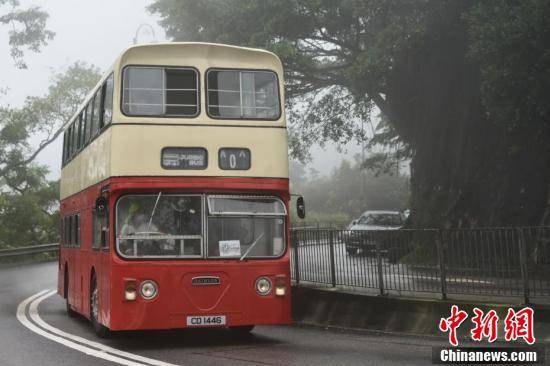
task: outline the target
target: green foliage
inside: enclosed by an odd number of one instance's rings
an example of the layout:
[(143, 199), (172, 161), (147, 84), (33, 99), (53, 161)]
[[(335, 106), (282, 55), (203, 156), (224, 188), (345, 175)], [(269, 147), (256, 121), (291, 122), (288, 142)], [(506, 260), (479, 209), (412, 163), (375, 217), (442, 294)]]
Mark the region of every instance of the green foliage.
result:
[(19, 108), (7, 106), (0, 107), (0, 247), (32, 245), (43, 243), (55, 242), (58, 237), (58, 212), (59, 182), (47, 182), (47, 167), (36, 165), (33, 161), (39, 153), (62, 133), (62, 126), (75, 112), (85, 96), (100, 78), (99, 70), (95, 67), (77, 62), (65, 71), (54, 74), (47, 94), (39, 97), (28, 97), (23, 106)]
[(15, 0), (0, 0), (0, 10), (4, 7), (11, 6), (10, 10), (0, 15), (0, 25), (9, 26), (9, 43), (11, 47), (10, 53), (17, 67), (23, 68), (27, 67), (23, 59), (25, 47), (34, 52), (39, 52), (41, 47), (54, 37), (55, 33), (46, 29), (46, 22), (49, 15), (38, 7), (30, 7), (27, 9), (21, 9), (19, 1)]
[(5, 248), (56, 242), (58, 238), (58, 229), (59, 221), (58, 208), (59, 186), (58, 182), (47, 182), (45, 178), (45, 169), (36, 167), (27, 168), (27, 186), (21, 193), (3, 193), (0, 197), (0, 248)]
[(341, 144), (353, 139), (363, 141), (361, 122), (369, 122), (368, 116), (375, 106), (381, 111), (385, 122), (370, 144), (386, 146), (392, 154), (374, 156), (363, 165), (383, 172), (403, 158), (411, 157), (411, 202), (414, 226), (447, 226), (538, 225), (542, 216), (550, 217), (550, 172), (547, 168), (550, 163), (548, 98), (550, 94), (549, 69), (549, 2), (544, 0), (463, 0), (282, 0), (266, 1), (244, 0), (155, 0), (148, 10), (160, 15), (168, 36), (178, 41), (209, 41), (261, 47), (274, 51), (284, 62), (289, 115), (291, 152), (297, 159), (306, 160), (309, 146), (332, 141)]
[[(100, 78), (99, 71), (96, 67), (77, 62), (69, 67), (64, 71), (54, 74), (47, 94), (39, 97), (28, 97), (21, 108), (13, 108), (9, 106), (0, 107), (0, 179), (12, 189), (18, 190), (28, 183), (32, 185), (32, 182), (28, 182), (27, 168), (41, 151), (55, 140), (62, 131), (62, 126), (74, 113), (86, 94)], [(35, 139), (39, 139), (38, 145)]]
[(531, 124), (537, 124), (541, 132), (549, 126), (550, 107), (548, 91), (550, 86), (550, 23), (548, 19), (550, 12), (550, 2), (543, 0), (531, 0), (519, 1), (507, 0), (481, 2), (474, 7), (468, 18), (470, 26), (469, 33), (472, 40), (470, 51), (470, 56), (479, 63), (483, 77), (482, 90), (482, 97), (488, 113), (494, 120), (507, 125), (508, 128), (520, 130)]

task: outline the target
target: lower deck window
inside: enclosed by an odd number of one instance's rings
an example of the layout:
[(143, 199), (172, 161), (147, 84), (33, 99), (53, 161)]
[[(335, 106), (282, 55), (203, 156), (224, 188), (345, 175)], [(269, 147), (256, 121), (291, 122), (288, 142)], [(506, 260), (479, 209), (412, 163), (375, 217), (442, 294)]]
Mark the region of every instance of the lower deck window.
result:
[(284, 253), (285, 245), (284, 241), (286, 208), (280, 200), (270, 197), (220, 196), (208, 196), (208, 258), (252, 258), (279, 257)]
[(124, 257), (132, 258), (143, 257), (202, 257), (202, 237), (203, 225), (202, 196), (172, 195), (159, 195), (131, 195), (120, 198), (117, 207), (117, 250)]
[[(164, 194), (160, 193), (155, 195), (127, 195), (119, 199), (116, 210), (116, 245), (119, 255), (128, 258), (168, 258), (172, 257), (199, 258), (206, 256), (210, 258), (270, 258), (282, 256), (285, 249), (285, 223), (286, 209), (283, 203), (276, 198), (264, 197), (186, 195)], [(208, 210), (205, 208), (208, 202)]]

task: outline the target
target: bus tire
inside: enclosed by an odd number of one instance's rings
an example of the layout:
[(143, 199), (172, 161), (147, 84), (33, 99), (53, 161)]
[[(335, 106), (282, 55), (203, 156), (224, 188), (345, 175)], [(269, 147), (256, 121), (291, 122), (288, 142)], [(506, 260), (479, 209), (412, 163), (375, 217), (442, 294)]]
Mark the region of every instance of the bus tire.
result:
[(72, 318), (76, 317), (77, 313), (73, 310), (69, 302), (69, 280), (68, 267), (69, 266), (65, 265), (64, 284), (64, 293), (66, 305), (66, 312), (69, 317)]
[(95, 273), (92, 274), (90, 289), (90, 318), (94, 331), (99, 338), (108, 338), (110, 335), (110, 330), (98, 321), (99, 309), (99, 293)]
[(236, 335), (239, 336), (245, 336), (249, 335), (254, 328), (256, 326), (252, 325), (247, 325), (245, 326), (237, 326), (229, 327), (230, 331)]

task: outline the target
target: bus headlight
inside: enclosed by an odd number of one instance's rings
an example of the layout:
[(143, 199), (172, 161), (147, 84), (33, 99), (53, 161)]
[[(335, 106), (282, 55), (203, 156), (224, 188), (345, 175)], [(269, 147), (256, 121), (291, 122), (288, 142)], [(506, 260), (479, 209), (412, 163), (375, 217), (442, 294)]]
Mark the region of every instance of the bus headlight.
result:
[(148, 280), (143, 282), (142, 281), (140, 288), (140, 293), (143, 298), (147, 300), (150, 300), (156, 297), (158, 293), (158, 288), (157, 284), (153, 281), (152, 280)]
[(271, 292), (272, 288), (272, 284), (270, 279), (266, 277), (261, 277), (256, 280), (255, 286), (256, 290), (256, 291), (259, 295), (264, 296), (268, 295)]

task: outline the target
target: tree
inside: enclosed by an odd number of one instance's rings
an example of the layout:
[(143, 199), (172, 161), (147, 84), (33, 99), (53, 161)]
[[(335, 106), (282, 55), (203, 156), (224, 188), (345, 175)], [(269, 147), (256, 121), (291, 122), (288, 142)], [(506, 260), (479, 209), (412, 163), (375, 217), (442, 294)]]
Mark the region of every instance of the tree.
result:
[[(532, 65), (538, 71), (548, 70), (548, 2), (543, 0), (514, 1), (452, 0), (278, 0), (271, 1), (237, 0), (157, 0), (148, 8), (162, 17), (161, 24), (174, 40), (212, 41), (268, 48), (278, 54), (284, 61), (288, 101), (291, 108), (291, 144), (295, 156), (304, 157), (299, 142), (330, 141), (340, 142), (359, 137), (356, 120), (367, 116), (373, 106), (377, 106), (388, 121), (387, 138), (378, 139), (379, 143), (395, 142), (396, 137), (403, 146), (398, 151), (411, 156), (412, 223), (417, 226), (472, 226), (537, 224), (544, 211), (548, 193), (548, 149), (541, 143), (531, 144), (535, 131), (520, 124), (514, 133), (508, 129), (514, 124), (511, 114), (531, 125), (541, 125), (538, 121), (549, 121), (544, 106), (550, 91), (547, 77), (533, 80)], [(540, 141), (548, 141), (547, 131), (543, 129)], [(519, 155), (514, 151), (529, 151)], [(499, 122), (501, 114), (506, 123)]]
[(40, 48), (45, 45), (54, 37), (55, 33), (46, 29), (46, 22), (49, 14), (34, 6), (27, 9), (21, 9), (20, 4), (18, 0), (0, 0), (0, 9), (11, 5), (10, 10), (0, 15), (0, 25), (11, 26), (9, 33), (9, 43), (11, 47), (11, 56), (15, 62), (16, 66), (20, 68), (26, 68), (27, 66), (23, 59), (25, 47), (34, 52), (39, 52)]
[[(26, 177), (27, 169), (39, 153), (56, 139), (62, 131), (62, 125), (71, 118), (86, 95), (100, 78), (100, 72), (96, 67), (77, 62), (69, 67), (64, 71), (56, 73), (52, 79), (52, 83), (46, 95), (39, 97), (28, 97), (21, 108), (0, 107), (0, 178), (4, 184), (15, 190), (23, 189), (27, 183)], [(33, 143), (32, 138), (40, 138), (39, 144)]]
[[(58, 222), (59, 182), (48, 182), (46, 178), (48, 171), (46, 167), (37, 165), (34, 160), (41, 151), (58, 137), (62, 130), (62, 125), (72, 117), (83, 99), (100, 78), (99, 71), (96, 67), (77, 62), (64, 71), (55, 74), (47, 94), (40, 97), (28, 97), (23, 106), (19, 108), (13, 108), (8, 106), (0, 107), (0, 247), (37, 244), (58, 240)], [(32, 142), (37, 138), (41, 138), (39, 144)]]

